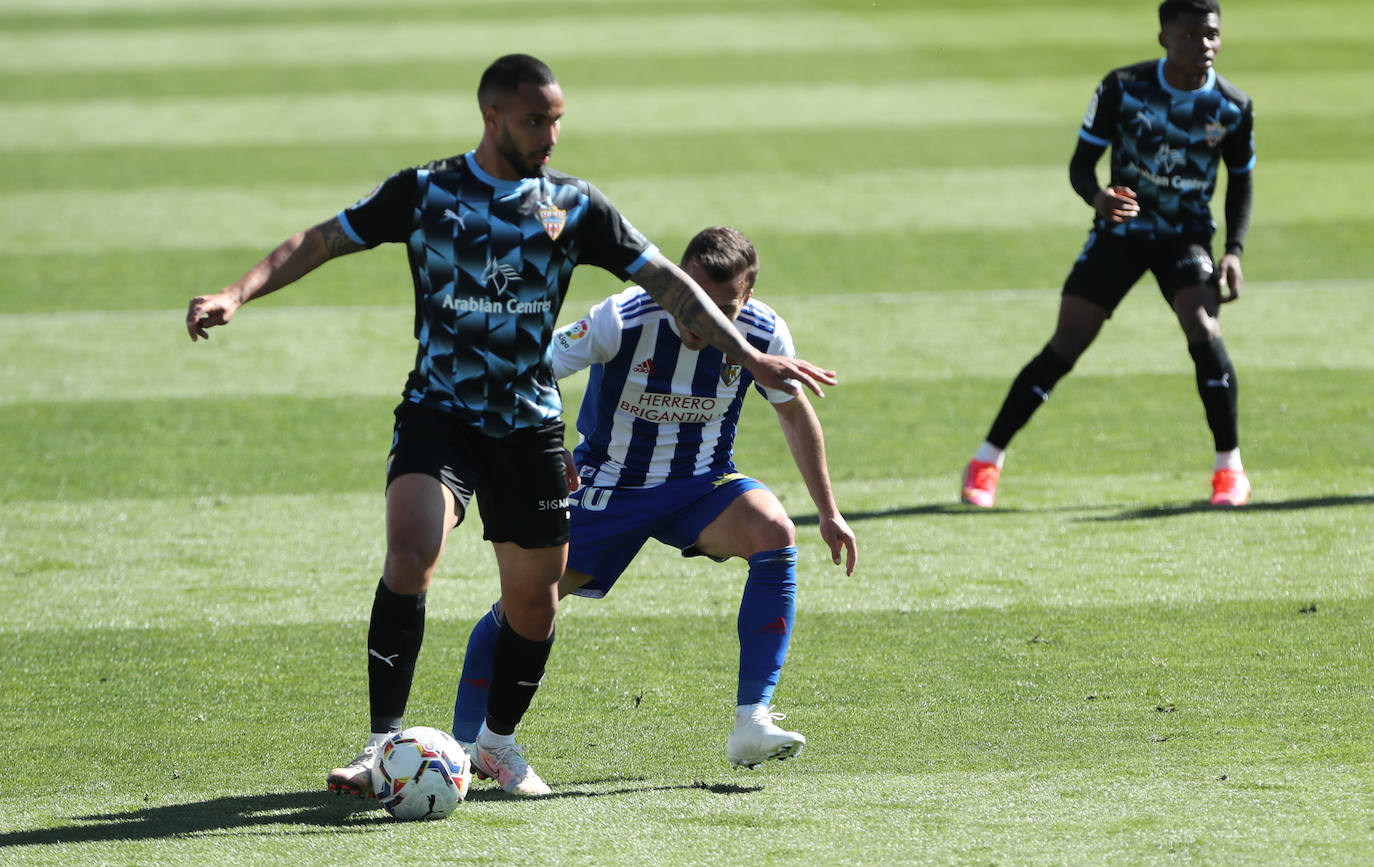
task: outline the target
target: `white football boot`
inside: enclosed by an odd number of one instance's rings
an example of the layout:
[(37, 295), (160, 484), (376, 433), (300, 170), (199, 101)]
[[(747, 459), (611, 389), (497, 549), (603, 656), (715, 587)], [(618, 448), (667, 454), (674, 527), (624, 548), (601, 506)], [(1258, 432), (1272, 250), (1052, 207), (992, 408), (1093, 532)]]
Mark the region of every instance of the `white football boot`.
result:
[(528, 797), (537, 797), (551, 794), (551, 790), (526, 762), (518, 745), (484, 745), (480, 733), (473, 756), (476, 769), (486, 776), (493, 779), (508, 793)]
[(366, 799), (375, 797), (372, 775), (383, 742), (369, 743), (357, 757), (347, 764), (329, 772), (327, 779), (328, 789), (336, 794), (349, 794)]
[(732, 766), (752, 769), (768, 759), (782, 760), (799, 755), (807, 740), (800, 733), (782, 730), (773, 721), (784, 719), (785, 714), (772, 712), (770, 708), (761, 704), (737, 707), (734, 728), (727, 741), (727, 758)]
[(482, 780), (488, 779), (488, 775), (479, 768), (477, 757), (477, 748), (475, 742), (468, 742), (460, 740), (455, 737), (459, 744), (468, 756), (474, 779)]

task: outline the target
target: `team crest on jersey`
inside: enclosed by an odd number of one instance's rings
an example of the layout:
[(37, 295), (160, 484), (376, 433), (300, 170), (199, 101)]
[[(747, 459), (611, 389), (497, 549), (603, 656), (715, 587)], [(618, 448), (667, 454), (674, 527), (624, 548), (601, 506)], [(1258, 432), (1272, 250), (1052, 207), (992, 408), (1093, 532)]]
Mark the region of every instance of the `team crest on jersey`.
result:
[(720, 371), (721, 380), (727, 385), (734, 385), (740, 375), (742, 370), (742, 366), (727, 357), (722, 360)]
[(538, 217), (547, 235), (553, 240), (557, 240), (561, 234), (566, 224), (567, 211), (551, 204), (541, 205), (538, 210)]
[(1226, 129), (1223, 123), (1217, 122), (1211, 122), (1206, 125), (1204, 130), (1206, 141), (1209, 146), (1214, 148), (1219, 144), (1226, 134)]

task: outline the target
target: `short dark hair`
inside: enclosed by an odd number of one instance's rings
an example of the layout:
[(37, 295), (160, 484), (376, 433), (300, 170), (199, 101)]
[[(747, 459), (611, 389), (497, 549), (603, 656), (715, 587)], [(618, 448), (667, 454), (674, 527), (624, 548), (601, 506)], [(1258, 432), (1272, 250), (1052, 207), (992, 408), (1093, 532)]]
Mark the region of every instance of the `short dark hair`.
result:
[(1192, 14), (1205, 15), (1209, 13), (1215, 13), (1220, 17), (1221, 11), (1218, 0), (1165, 0), (1160, 5), (1158, 10), (1160, 25), (1162, 26), (1184, 14)]
[(484, 72), (479, 83), (477, 92), (479, 107), (489, 105), (497, 98), (514, 94), (523, 83), (538, 86), (557, 84), (556, 78), (550, 68), (535, 57), (525, 54), (509, 54), (496, 59)]
[(682, 256), (681, 263), (684, 267), (691, 261), (698, 263), (712, 279), (721, 282), (731, 281), (741, 274), (746, 275), (748, 288), (753, 289), (759, 268), (757, 251), (751, 241), (739, 230), (729, 227), (711, 227), (702, 230), (689, 242)]

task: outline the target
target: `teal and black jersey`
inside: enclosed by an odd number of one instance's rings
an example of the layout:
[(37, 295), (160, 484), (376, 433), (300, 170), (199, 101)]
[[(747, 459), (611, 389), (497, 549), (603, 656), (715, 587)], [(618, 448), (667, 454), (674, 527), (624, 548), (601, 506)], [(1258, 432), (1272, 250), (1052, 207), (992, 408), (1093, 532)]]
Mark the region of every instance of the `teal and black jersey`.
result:
[(367, 197), (338, 214), (341, 225), (355, 242), (371, 247), (384, 242), (406, 242), (414, 286), (417, 359), (406, 386), (404, 401), (446, 411), (490, 437), (547, 424), (561, 417), (561, 399), (548, 357), (553, 332), (575, 265), (597, 265), (626, 280), (658, 252), (591, 183), (557, 171), (517, 181), (498, 180), (481, 170), (471, 152), (393, 174)]
[(1164, 80), (1164, 60), (1141, 62), (1112, 71), (1098, 86), (1084, 118), (1079, 138), (1091, 144), (1111, 148), (1111, 184), (1135, 189), (1141, 210), (1139, 217), (1113, 226), (1098, 218), (1097, 231), (1134, 235), (1211, 237), (1216, 228), (1208, 205), (1215, 190), (1219, 161), (1224, 159), (1231, 174), (1247, 172), (1254, 166), (1253, 107), (1249, 97), (1211, 69), (1203, 86), (1189, 92), (1172, 87)]

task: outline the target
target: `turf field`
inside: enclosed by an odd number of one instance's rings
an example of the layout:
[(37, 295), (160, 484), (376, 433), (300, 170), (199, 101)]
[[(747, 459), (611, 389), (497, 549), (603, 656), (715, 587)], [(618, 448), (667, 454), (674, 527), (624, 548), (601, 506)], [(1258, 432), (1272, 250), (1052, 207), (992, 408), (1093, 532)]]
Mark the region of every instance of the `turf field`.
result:
[[(974, 513), (956, 504), (958, 477), (1016, 372), (1050, 334), (1061, 279), (1083, 241), (1090, 214), (1068, 187), (1066, 164), (1089, 93), (1108, 68), (1157, 55), (1153, 2), (623, 0), (366, 2), (355, 0), (0, 0), (0, 732), (10, 761), (0, 791), (0, 861), (55, 864), (356, 863), (1359, 863), (1374, 860), (1374, 595), (1374, 341), (1374, 167), (1374, 12), (1357, 0), (1229, 0), (1220, 70), (1256, 98), (1259, 159), (1243, 299), (1222, 314), (1241, 389), (1243, 446), (1256, 502), (1222, 514), (1203, 507), (1212, 451), (1180, 333), (1152, 287), (1142, 284), (1011, 451), (996, 511)], [(844, 381), (820, 404), (839, 499), (861, 541), (860, 567), (851, 578), (828, 564), (811, 507), (766, 406), (751, 407), (737, 454), (741, 468), (773, 484), (797, 519), (802, 553), (798, 622), (777, 705), (810, 741), (801, 759), (742, 773), (723, 760), (734, 686), (734, 613), (745, 571), (649, 550), (608, 600), (567, 603), (549, 673), (519, 736), (556, 797), (523, 803), (481, 784), (452, 819), (407, 826), (322, 791), (325, 770), (355, 754), (366, 726), (364, 634), (382, 552), (382, 474), (392, 409), (413, 356), (405, 256), (399, 246), (341, 260), (242, 313), (207, 344), (191, 344), (181, 326), (187, 299), (227, 284), (285, 236), (347, 206), (395, 169), (471, 148), (481, 134), (472, 95), (479, 72), (499, 52), (535, 52), (559, 72), (569, 104), (555, 166), (590, 178), (670, 254), (702, 225), (736, 224), (756, 241), (764, 263), (758, 292), (788, 318), (804, 357), (838, 368)], [(493, 563), (474, 525), (454, 534), (429, 599), (429, 626), (408, 722), (445, 727), (467, 630), (496, 593)], [(564, 312), (567, 321), (619, 285), (606, 274), (579, 271)]]

